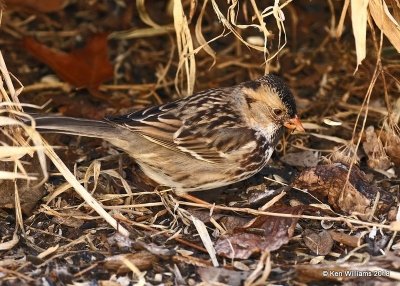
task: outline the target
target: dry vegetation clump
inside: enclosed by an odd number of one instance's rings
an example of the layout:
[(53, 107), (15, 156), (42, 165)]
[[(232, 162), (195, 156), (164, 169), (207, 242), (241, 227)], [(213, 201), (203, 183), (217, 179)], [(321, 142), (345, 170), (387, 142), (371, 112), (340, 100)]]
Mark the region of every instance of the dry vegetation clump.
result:
[[(396, 284), (400, 277), (399, 228), (400, 120), (400, 29), (400, 7), (398, 1), (270, 1), (272, 6), (256, 0), (238, 1), (150, 1), (8, 0), (0, 3), (1, 12), (0, 63), (1, 122), (0, 171), (0, 282), (5, 285), (70, 285), (91, 283), (117, 285), (264, 285), (268, 284), (299, 285), (310, 283), (361, 283), (367, 275), (370, 285)], [(145, 177), (132, 159), (101, 140), (37, 133), (31, 113), (39, 112), (89, 118), (98, 118), (169, 101), (207, 88), (227, 86), (258, 77), (266, 73), (280, 74), (288, 83), (294, 92), (300, 114), (307, 132), (303, 134), (286, 134), (279, 144), (269, 167), (253, 178), (221, 189), (195, 194), (208, 203), (187, 202), (176, 198), (170, 190), (156, 186)]]

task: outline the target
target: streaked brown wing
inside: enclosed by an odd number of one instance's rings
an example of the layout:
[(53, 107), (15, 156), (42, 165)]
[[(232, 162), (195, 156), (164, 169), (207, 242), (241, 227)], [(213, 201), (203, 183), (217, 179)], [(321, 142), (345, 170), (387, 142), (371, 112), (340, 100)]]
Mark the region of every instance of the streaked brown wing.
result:
[(244, 127), (232, 104), (229, 100), (233, 88), (227, 88), (223, 89), (211, 89), (174, 102), (159, 106), (152, 107), (120, 117), (114, 118), (109, 118), (109, 121), (137, 132), (148, 140), (169, 149), (192, 156), (194, 158), (212, 163), (216, 163), (224, 161), (226, 155), (240, 149), (244, 146), (247, 148), (251, 148), (248, 143), (255, 141), (255, 135), (253, 130)]
[(176, 116), (174, 114), (179, 105), (178, 101), (159, 106), (155, 106), (128, 114), (120, 116), (105, 118), (109, 122), (126, 128), (141, 135), (148, 140), (157, 144), (175, 151), (180, 152), (173, 140), (173, 135), (182, 125), (182, 121)]
[(169, 110), (163, 106), (161, 106), (114, 118), (107, 118), (111, 122), (127, 128), (138, 133), (145, 138), (150, 141), (164, 147), (177, 152), (186, 154), (200, 160), (212, 163), (218, 163), (224, 160), (225, 155), (238, 149), (245, 145), (254, 139), (254, 132), (250, 129), (239, 127), (233, 127), (232, 124), (225, 124), (223, 117), (216, 127), (215, 124), (212, 129), (207, 128), (207, 124), (195, 124), (199, 122), (190, 121), (190, 124), (185, 124), (186, 120), (181, 120), (175, 114), (180, 112), (174, 112)]
[(207, 161), (213, 163), (218, 163), (226, 160), (227, 155), (241, 149), (246, 152), (256, 147), (255, 144), (255, 136), (253, 130), (242, 127), (240, 128), (233, 128), (219, 129), (208, 132), (193, 132), (193, 129), (189, 132), (181, 131), (174, 141), (179, 149), (187, 153), (200, 160)]

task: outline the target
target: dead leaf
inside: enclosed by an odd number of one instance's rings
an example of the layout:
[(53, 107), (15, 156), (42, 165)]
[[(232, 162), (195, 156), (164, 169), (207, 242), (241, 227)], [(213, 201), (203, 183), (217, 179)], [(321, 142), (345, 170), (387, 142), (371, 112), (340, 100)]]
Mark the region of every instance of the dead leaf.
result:
[(98, 92), (98, 86), (107, 80), (112, 79), (113, 75), (113, 67), (108, 59), (107, 34), (97, 34), (90, 38), (82, 49), (75, 49), (68, 53), (48, 47), (38, 42), (31, 37), (27, 37), (23, 39), (23, 45), (26, 50), (39, 60), (46, 64), (53, 69), (60, 78), (74, 86), (80, 88), (87, 88), (92, 94)]
[[(17, 179), (15, 183), (13, 180), (0, 180), (0, 208), (15, 208), (15, 185), (17, 186), (19, 197), (21, 204), (22, 212), (27, 215), (30, 215), (33, 209), (36, 205), (42, 198), (45, 194), (46, 191), (43, 186), (36, 185), (43, 179), (43, 174), (37, 174), (38, 170), (42, 170), (41, 169), (36, 155), (32, 158), (24, 157), (32, 163), (24, 165), (25, 170), (30, 174), (35, 174), (38, 178), (38, 180), (32, 181), (28, 181), (24, 179)], [(0, 170), (7, 171), (14, 171), (14, 162), (0, 162)]]
[[(218, 240), (215, 247), (217, 254), (232, 259), (246, 259), (255, 254), (265, 250), (273, 251), (279, 249), (282, 245), (287, 243), (293, 235), (295, 226), (298, 220), (296, 217), (291, 218), (283, 217), (261, 216), (255, 219), (253, 223), (245, 228), (236, 228), (232, 234), (225, 235)], [(304, 212), (304, 211), (310, 207), (305, 206), (287, 207), (286, 206), (267, 210), (281, 213), (298, 215)]]
[(400, 138), (394, 134), (392, 134), (388, 132), (383, 131), (381, 132), (380, 133), (380, 138), (382, 141), (385, 147), (384, 148), (391, 161), (398, 167), (400, 166)]
[(333, 240), (328, 231), (324, 230), (318, 233), (309, 229), (306, 229), (303, 234), (303, 240), (305, 244), (311, 251), (317, 255), (321, 255), (323, 256), (329, 254), (333, 246)]
[(363, 148), (365, 152), (368, 157), (368, 166), (376, 170), (386, 170), (390, 168), (391, 164), (390, 160), (385, 151), (382, 143), (380, 139), (375, 132), (373, 126), (369, 126), (365, 131), (366, 139), (363, 143)]
[(308, 167), (313, 167), (317, 166), (319, 160), (318, 156), (316, 152), (310, 151), (305, 151), (293, 153), (289, 153), (285, 155), (281, 158), (281, 161), (291, 166)]
[(68, 1), (69, 0), (7, 0), (7, 6), (10, 7), (20, 8), (25, 10), (44, 13), (56, 12), (62, 9), (67, 5)]
[(246, 271), (235, 271), (222, 268), (210, 267), (205, 268), (198, 268), (197, 272), (200, 276), (201, 280), (208, 285), (228, 285), (235, 286), (244, 285), (244, 282), (250, 273)]
[(368, 9), (367, 11), (368, 5), (368, 1), (360, 0), (351, 0), (351, 17), (352, 23), (353, 33), (355, 40), (356, 51), (357, 59), (357, 65), (356, 70), (357, 70), (362, 61), (366, 56), (366, 37), (367, 27)]
[(54, 216), (52, 219), (53, 222), (57, 224), (66, 226), (77, 229), (81, 227), (84, 224), (85, 220), (81, 218), (87, 217), (87, 215), (83, 212), (79, 210), (71, 209), (66, 209), (62, 211), (62, 216)]
[(117, 232), (116, 233), (108, 237), (107, 240), (108, 244), (119, 249), (126, 249), (130, 248), (133, 242), (129, 237), (126, 237)]
[(208, 260), (201, 259), (193, 256), (187, 255), (175, 255), (171, 258), (174, 262), (175, 263), (182, 263), (199, 267), (212, 267), (212, 263)]
[[(379, 257), (373, 257), (367, 262), (355, 266), (354, 262), (340, 263), (306, 264), (296, 264), (295, 269), (296, 281), (302, 285), (352, 285), (383, 285), (387, 284), (384, 279), (390, 279), (389, 276), (391, 276), (390, 271), (388, 267), (392, 267), (392, 265), (398, 265), (399, 261), (398, 256), (389, 251), (387, 254)], [(389, 282), (388, 285), (397, 285), (397, 281), (393, 283)], [(334, 281), (338, 283), (335, 283), (322, 282), (324, 281)], [(316, 283), (310, 283), (313, 281), (319, 281)], [(347, 281), (352, 283), (343, 283)], [(366, 281), (368, 278), (368, 284)]]
[(104, 268), (110, 270), (116, 271), (119, 274), (126, 273), (132, 271), (124, 264), (123, 257), (129, 261), (137, 267), (141, 271), (148, 270), (152, 268), (154, 263), (158, 263), (158, 257), (146, 251), (139, 251), (141, 252), (133, 253), (123, 254), (111, 256), (106, 258), (104, 262)]
[(394, 0), (388, 0), (384, 1), (386, 2), (392, 11), (393, 12), (393, 16), (398, 23), (400, 23), (400, 3), (398, 1)]
[(381, 199), (377, 207), (378, 212), (386, 212), (392, 203), (392, 196), (381, 189), (372, 185), (367, 179), (365, 175), (358, 167), (354, 165), (351, 170), (348, 183), (346, 184), (347, 175), (349, 171), (348, 166), (340, 163), (335, 164), (322, 165), (304, 170), (296, 179), (292, 186), (297, 188), (306, 189), (315, 196), (322, 201), (328, 201), (328, 204), (335, 210), (350, 214), (354, 213), (364, 217), (370, 216), (371, 205), (379, 191), (381, 195)]
[[(365, 1), (368, 5), (370, 13), (376, 24), (383, 32), (397, 51), (400, 52), (400, 24), (393, 16), (390, 12), (387, 5), (386, 5), (385, 1), (377, 0), (371, 0), (369, 1)], [(394, 4), (391, 8), (396, 11), (396, 14), (399, 13), (399, 8)]]
[(354, 248), (360, 245), (360, 239), (358, 236), (354, 235), (345, 234), (345, 233), (332, 230), (330, 230), (329, 233), (334, 241), (335, 241), (341, 244), (349, 246)]
[(159, 256), (157, 257), (162, 257), (164, 258), (169, 257), (175, 254), (175, 250), (171, 250), (167, 248), (164, 246), (160, 246), (153, 243), (145, 243), (141, 241), (137, 240), (133, 242), (132, 246), (136, 249), (142, 249), (147, 251), (154, 255)]

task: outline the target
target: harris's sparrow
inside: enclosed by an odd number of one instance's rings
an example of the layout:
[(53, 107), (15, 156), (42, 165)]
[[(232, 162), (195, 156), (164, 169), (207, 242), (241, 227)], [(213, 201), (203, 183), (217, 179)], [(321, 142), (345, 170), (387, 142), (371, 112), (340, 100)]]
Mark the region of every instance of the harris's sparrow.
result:
[(287, 86), (278, 76), (267, 75), (253, 81), (248, 81), (231, 87), (210, 89), (196, 93), (188, 97), (165, 104), (148, 108), (118, 117), (110, 117), (100, 121), (77, 118), (53, 116), (36, 117), (37, 130), (45, 130), (53, 132), (103, 138), (132, 156), (146, 175), (159, 184), (174, 188), (176, 192), (181, 193), (211, 189), (231, 184), (246, 179), (260, 171), (267, 163), (285, 127), (304, 131), (297, 114), (295, 99)]

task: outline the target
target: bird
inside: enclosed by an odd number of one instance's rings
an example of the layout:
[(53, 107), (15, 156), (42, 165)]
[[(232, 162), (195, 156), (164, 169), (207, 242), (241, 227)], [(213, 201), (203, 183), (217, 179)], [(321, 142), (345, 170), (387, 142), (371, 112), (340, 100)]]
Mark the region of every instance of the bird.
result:
[(246, 179), (254, 175), (267, 165), (277, 143), (284, 132), (285, 127), (292, 130), (305, 131), (297, 114), (295, 98), (287, 85), (279, 76), (268, 74), (257, 79), (240, 83), (234, 86), (208, 89), (165, 104), (150, 107), (123, 115), (106, 117), (103, 121), (54, 115), (44, 115), (35, 117), (37, 131), (42, 131), (101, 138), (129, 154), (141, 168), (145, 175), (160, 185), (170, 187), (178, 194), (213, 189), (229, 185)]

